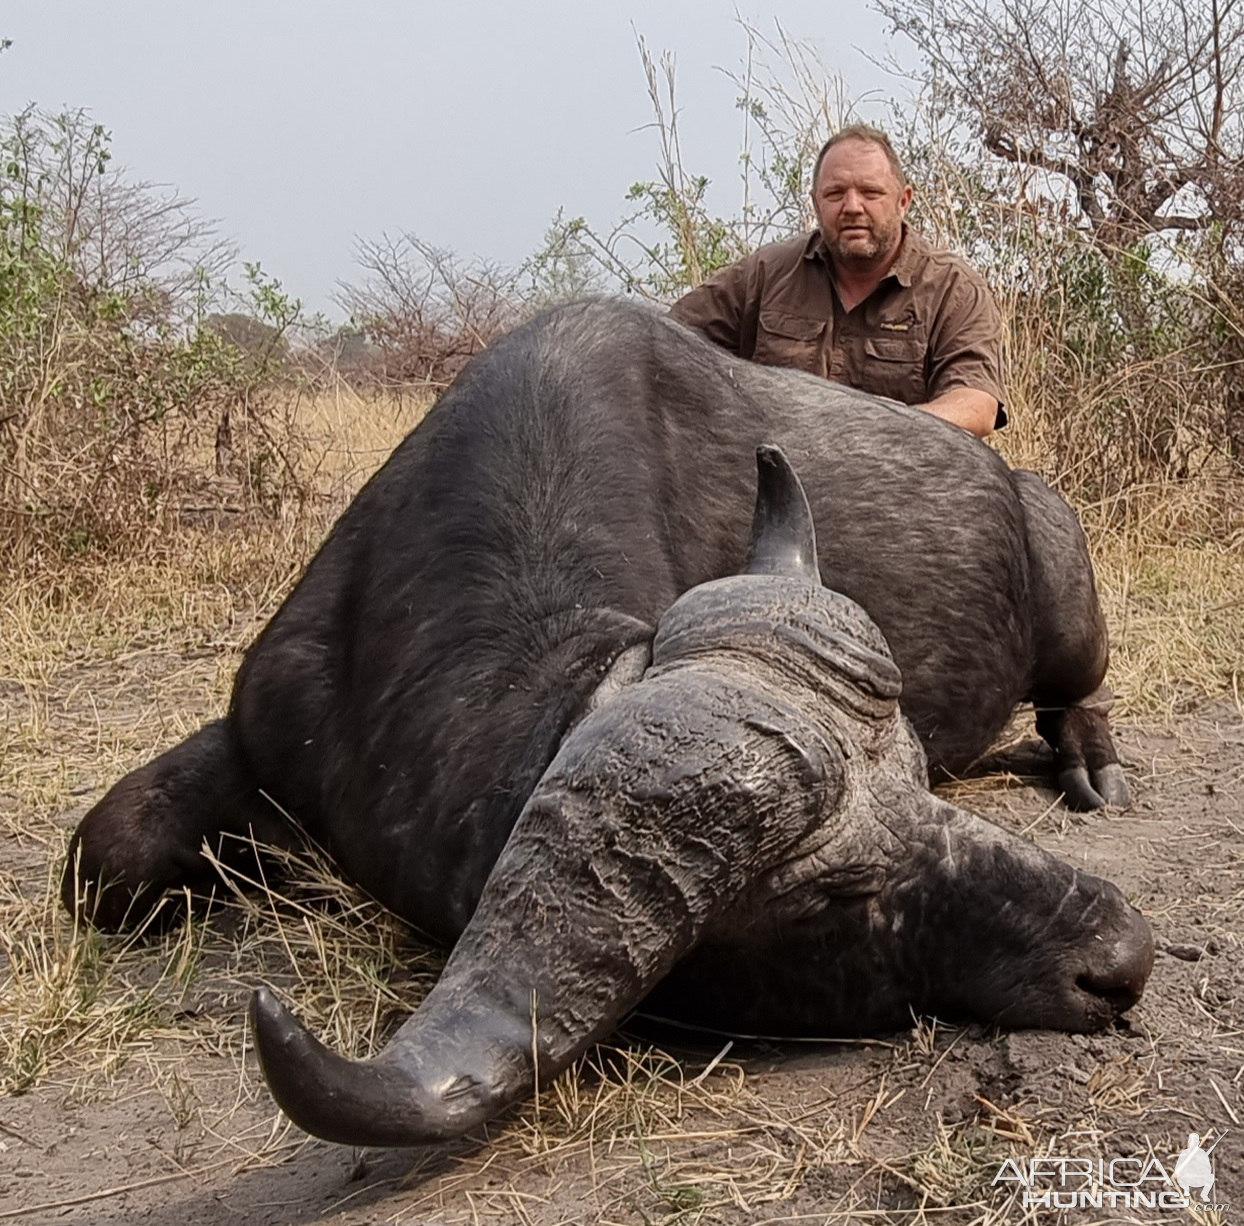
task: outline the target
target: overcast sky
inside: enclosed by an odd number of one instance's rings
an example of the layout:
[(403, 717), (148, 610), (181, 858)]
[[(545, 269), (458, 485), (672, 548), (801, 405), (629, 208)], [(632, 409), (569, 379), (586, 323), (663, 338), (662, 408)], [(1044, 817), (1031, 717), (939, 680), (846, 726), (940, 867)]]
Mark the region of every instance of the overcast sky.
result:
[(0, 59), (0, 108), (6, 115), (32, 101), (45, 108), (85, 107), (113, 133), (114, 158), (135, 178), (174, 186), (240, 248), (242, 258), (259, 261), (312, 309), (329, 311), (336, 282), (356, 277), (356, 241), (407, 232), (464, 256), (515, 264), (536, 248), (559, 206), (605, 228), (621, 214), (628, 185), (654, 176), (658, 151), (635, 37), (676, 56), (684, 157), (690, 168), (714, 178), (723, 209), (735, 204), (742, 122), (733, 104), (738, 90), (721, 70), (741, 70), (747, 46), (738, 15), (772, 36), (778, 20), (789, 35), (811, 43), (857, 98), (872, 92), (863, 116), (884, 120), (886, 97), (903, 92), (902, 82), (868, 61), (890, 52), (882, 19), (870, 11), (824, 0), (462, 0), (449, 3), (305, 0), (0, 0), (0, 33), (14, 42)]

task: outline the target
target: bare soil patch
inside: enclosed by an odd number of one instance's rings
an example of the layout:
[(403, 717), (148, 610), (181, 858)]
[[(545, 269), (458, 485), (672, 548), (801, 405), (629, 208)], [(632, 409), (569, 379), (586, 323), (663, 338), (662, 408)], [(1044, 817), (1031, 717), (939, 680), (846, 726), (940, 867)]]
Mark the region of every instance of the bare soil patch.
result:
[[(1114, 1158), (1156, 1155), (1170, 1169), (1189, 1132), (1224, 1140), (1214, 1153), (1218, 1198), (1244, 1210), (1244, 838), (1244, 717), (1233, 702), (1207, 703), (1156, 728), (1124, 724), (1118, 735), (1137, 799), (1132, 811), (1074, 818), (1032, 772), (1039, 763), (1023, 719), (988, 775), (955, 785), (952, 797), (1116, 883), (1151, 917), (1161, 952), (1146, 996), (1121, 1027), (1099, 1036), (996, 1032), (920, 1021), (908, 1032), (854, 1044), (736, 1042), (634, 1028), (521, 1110), (457, 1145), (406, 1151), (354, 1151), (305, 1138), (278, 1116), (247, 1046), (243, 1013), (250, 988), (263, 977), (294, 993), (330, 1039), (365, 1052), (424, 991), (438, 963), (364, 904), (314, 893), (272, 916), (237, 904), (135, 946), (95, 936), (77, 944), (50, 896), (67, 834), (92, 799), (124, 770), (218, 711), (250, 621), (232, 617), (231, 630), (64, 652), (35, 678), (0, 686), (4, 761), (0, 771), (0, 970), (7, 1097), (0, 1098), (0, 1220), (212, 1226), (225, 1223), (581, 1223), (976, 1222), (1038, 1220), (1013, 1183), (993, 1184), (1001, 1160), (1049, 1153)], [(297, 946), (299, 932), (350, 933), (349, 957), (322, 937)], [(1170, 1211), (1107, 1211), (1110, 1221), (1156, 1221)]]

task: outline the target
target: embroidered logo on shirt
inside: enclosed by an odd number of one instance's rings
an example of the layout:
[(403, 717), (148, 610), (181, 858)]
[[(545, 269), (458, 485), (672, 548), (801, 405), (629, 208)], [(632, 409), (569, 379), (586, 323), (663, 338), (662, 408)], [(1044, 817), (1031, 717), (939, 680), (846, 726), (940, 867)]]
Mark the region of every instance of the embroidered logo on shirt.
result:
[(892, 332), (905, 332), (910, 330), (911, 325), (909, 321), (886, 321), (882, 320), (878, 325), (880, 329)]

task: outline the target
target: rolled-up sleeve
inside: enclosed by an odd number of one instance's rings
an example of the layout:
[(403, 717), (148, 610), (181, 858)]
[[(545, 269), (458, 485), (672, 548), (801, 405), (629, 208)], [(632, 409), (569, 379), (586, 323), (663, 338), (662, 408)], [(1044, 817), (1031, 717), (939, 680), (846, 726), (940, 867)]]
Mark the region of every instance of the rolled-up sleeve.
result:
[(928, 360), (928, 395), (930, 400), (954, 389), (967, 388), (987, 392), (999, 402), (997, 426), (1006, 424), (1001, 363), (1002, 323), (999, 310), (985, 282), (964, 268), (953, 281), (931, 330)]

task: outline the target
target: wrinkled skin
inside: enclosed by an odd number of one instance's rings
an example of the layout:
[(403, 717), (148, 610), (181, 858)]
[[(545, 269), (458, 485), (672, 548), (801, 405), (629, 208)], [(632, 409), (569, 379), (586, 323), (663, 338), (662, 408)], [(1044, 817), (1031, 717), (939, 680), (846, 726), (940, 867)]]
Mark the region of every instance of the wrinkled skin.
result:
[[(228, 715), (119, 782), (84, 819), (70, 848), (65, 905), (104, 928), (136, 923), (169, 886), (210, 886), (212, 871), (197, 849), (232, 833), (289, 839), (265, 792), (379, 901), (456, 949), (436, 990), (375, 1063), (355, 1067), (324, 1051), (263, 991), (252, 1009), (261, 1059), (277, 1098), (304, 1127), (343, 1142), (411, 1143), (455, 1135), (531, 1089), (533, 1006), (540, 1078), (550, 1077), (662, 981), (663, 1007), (712, 1010), (716, 1024), (828, 1033), (901, 1025), (911, 1004), (948, 1014), (1079, 1029), (1101, 1026), (1138, 995), (1147, 973), (1148, 929), (1113, 890), (1021, 845), (1006, 855), (988, 850), (1003, 835), (929, 797), (919, 745), (896, 708), (903, 667), (902, 707), (936, 769), (958, 771), (984, 751), (1022, 696), (1041, 704), (1063, 777), (1083, 784), (1082, 803), (1124, 798), (1104, 718), (1088, 703), (1105, 675), (1105, 638), (1082, 537), (1066, 504), (951, 425), (813, 379), (733, 362), (674, 323), (633, 308), (601, 303), (556, 311), (502, 340), (475, 361), (353, 504), (242, 664)], [(764, 481), (750, 542), (751, 449), (767, 435), (787, 444), (808, 476), (814, 510), (829, 527), (818, 548), (794, 477)], [(769, 994), (754, 1003), (713, 972), (713, 958), (743, 959), (733, 970)], [(820, 590), (812, 558), (844, 597)], [(721, 625), (709, 603), (727, 593)]]
[[(902, 1026), (916, 1007), (941, 1015), (1083, 1030), (1102, 1028), (1139, 996), (1153, 959), (1149, 928), (1112, 885), (1085, 875), (1013, 835), (933, 798), (926, 789), (924, 756), (897, 704), (901, 680), (881, 636), (857, 605), (814, 582), (814, 572), (780, 563), (803, 550), (754, 548), (748, 573), (692, 589), (660, 619), (648, 672), (582, 721), (567, 737), (526, 806), (437, 987), (376, 1061), (355, 1066), (319, 1046), (267, 992), (259, 993), (252, 1012), (257, 1047), (273, 1094), (296, 1122), (322, 1136), (349, 1143), (402, 1144), (459, 1134), (489, 1117), (565, 1067), (637, 1004), (714, 1028), (782, 1034), (855, 1034)], [(773, 537), (772, 503), (761, 492), (760, 537)]]

